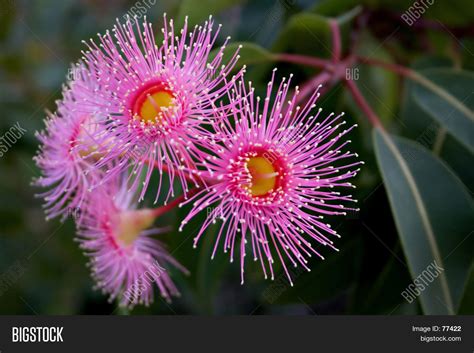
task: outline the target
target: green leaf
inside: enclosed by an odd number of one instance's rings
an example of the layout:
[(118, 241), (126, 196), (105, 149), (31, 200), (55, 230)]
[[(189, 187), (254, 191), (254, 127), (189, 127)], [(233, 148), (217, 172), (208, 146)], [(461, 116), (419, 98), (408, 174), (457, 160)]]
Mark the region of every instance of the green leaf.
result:
[(462, 289), (466, 280), (474, 249), (474, 237), (468, 237), (474, 227), (474, 204), (466, 188), (444, 163), (418, 144), (408, 140), (390, 135), (377, 129), (374, 134), (374, 141), (377, 159), (387, 191), (401, 241), (413, 281), (434, 262), (444, 270), (420, 293), (421, 306), (426, 314), (454, 314), (460, 302)]
[[(429, 135), (431, 131), (436, 129), (438, 124), (434, 123), (432, 118), (420, 106), (415, 100), (414, 91), (415, 82), (411, 80), (404, 80), (404, 93), (400, 113), (403, 123), (403, 135), (413, 139), (422, 139), (427, 143), (424, 147), (431, 148), (433, 138)], [(410, 65), (411, 70), (420, 70), (438, 68), (448, 68), (453, 67), (453, 62), (448, 58), (436, 56), (423, 56)]]
[(286, 51), (309, 55), (331, 57), (331, 33), (328, 19), (319, 15), (311, 13), (300, 13), (291, 17), (276, 40), (273, 49), (277, 52), (281, 52)]
[(474, 154), (470, 153), (466, 148), (455, 139), (448, 135), (443, 142), (440, 153), (440, 157), (447, 162), (450, 167), (459, 177), (467, 187), (470, 190), (474, 190), (474, 168), (466, 168), (466, 166), (470, 166), (474, 165)]
[(451, 69), (431, 69), (422, 71), (414, 77), (416, 84), (414, 88), (414, 97), (419, 106), (443, 126), (472, 152), (474, 152), (474, 97), (473, 93), (474, 81), (474, 73), (466, 71), (458, 71)]
[[(302, 12), (290, 17), (287, 23), (276, 40), (272, 49), (276, 52), (294, 52), (299, 54), (323, 57), (331, 57), (332, 53), (332, 36), (329, 22), (330, 18), (309, 12)], [(342, 41), (342, 51), (347, 47), (352, 22), (361, 11), (361, 7), (356, 7), (336, 18), (340, 29)]]
[[(405, 80), (405, 92), (401, 110), (401, 114), (404, 124), (403, 135), (412, 139), (414, 139), (425, 147), (431, 149), (441, 157), (460, 178), (470, 190), (474, 190), (474, 169), (464, 167), (474, 163), (474, 154), (470, 153), (468, 149), (449, 134), (440, 139), (441, 135), (447, 131), (438, 122), (433, 120), (432, 116), (421, 107), (415, 99), (413, 91), (416, 83), (410, 80)], [(414, 70), (423, 70), (437, 68), (448, 68), (453, 67), (453, 62), (447, 58), (432, 56), (426, 56), (419, 59), (410, 66)]]
[(464, 315), (474, 315), (474, 262), (471, 266), (469, 277), (466, 283), (461, 303), (457, 314)]
[[(232, 57), (237, 50), (241, 47), (239, 51), (239, 60), (237, 61), (236, 68), (240, 68), (244, 65), (249, 65), (262, 63), (272, 61), (273, 59), (272, 53), (267, 50), (259, 45), (247, 42), (234, 42), (226, 47), (223, 54), (222, 63), (227, 63)], [(210, 57), (213, 58), (217, 55), (220, 49), (216, 48), (211, 52)]]
[(472, 54), (474, 51), (474, 38), (464, 38), (462, 42), (463, 48), (463, 49), (461, 53), (462, 57), (462, 67), (465, 69), (470, 70), (474, 70), (474, 60), (472, 60)]
[(203, 0), (199, 1), (191, 0), (184, 0), (181, 4), (177, 17), (177, 24), (184, 24), (184, 18), (188, 15), (188, 23), (191, 27), (202, 22), (208, 19), (210, 15), (215, 16), (221, 12), (227, 9), (240, 4), (244, 1), (242, 0), (221, 0), (217, 1), (209, 0)]

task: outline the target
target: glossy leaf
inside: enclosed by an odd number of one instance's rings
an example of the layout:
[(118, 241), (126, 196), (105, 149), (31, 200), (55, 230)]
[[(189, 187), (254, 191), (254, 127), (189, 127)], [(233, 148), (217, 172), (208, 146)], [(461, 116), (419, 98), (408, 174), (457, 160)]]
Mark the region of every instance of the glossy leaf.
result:
[(466, 148), (455, 139), (449, 135), (443, 139), (440, 153), (440, 157), (447, 162), (450, 167), (459, 177), (467, 187), (470, 190), (474, 190), (474, 168), (469, 168), (465, 166), (474, 166), (474, 154), (469, 152)]
[(299, 13), (290, 18), (277, 39), (273, 48), (277, 52), (283, 51), (296, 52), (309, 55), (331, 57), (331, 34), (328, 19), (319, 15), (311, 13)]
[[(405, 92), (401, 109), (401, 116), (403, 120), (403, 135), (408, 137), (414, 139), (425, 147), (433, 150), (433, 152), (441, 157), (459, 177), (470, 190), (474, 190), (474, 170), (465, 166), (474, 164), (474, 154), (470, 153), (463, 144), (454, 138), (427, 112), (419, 105), (414, 96), (414, 88), (416, 83), (410, 80), (405, 80)], [(419, 59), (410, 66), (414, 70), (421, 70), (437, 68), (448, 68), (453, 67), (453, 62), (445, 57), (427, 56)]]
[[(426, 134), (430, 133), (431, 126), (436, 125), (431, 116), (426, 112), (422, 108), (415, 100), (414, 92), (415, 82), (411, 80), (403, 80), (404, 92), (400, 110), (400, 116), (402, 120), (403, 132), (404, 136), (414, 139), (422, 139), (426, 141)], [(419, 71), (427, 69), (442, 68), (453, 68), (453, 62), (449, 59), (445, 57), (433, 56), (425, 56), (420, 58), (410, 65), (410, 69)], [(429, 148), (433, 145), (430, 143), (429, 145), (425, 145), (425, 147)], [(431, 142), (430, 138), (427, 142)]]
[(414, 97), (419, 106), (444, 127), (473, 153), (474, 151), (474, 96), (472, 89), (474, 86), (474, 73), (466, 71), (458, 71), (450, 69), (432, 69), (421, 71), (418, 76), (414, 90)]
[(401, 241), (413, 280), (417, 279), (432, 263), (442, 268), (436, 278), (421, 291), (420, 298), (423, 311), (427, 314), (454, 314), (459, 304), (471, 261), (474, 248), (474, 238), (468, 237), (474, 226), (474, 207), (473, 200), (464, 186), (445, 164), (418, 144), (405, 139), (389, 135), (379, 130), (375, 130), (374, 141), (377, 159), (387, 191)]
[[(292, 16), (282, 30), (273, 47), (273, 51), (280, 52), (286, 51), (313, 56), (331, 57), (332, 53), (332, 36), (329, 22), (330, 18), (311, 12), (303, 12)], [(342, 50), (347, 49), (350, 30), (350, 25), (362, 8), (356, 7), (336, 18), (341, 32)]]

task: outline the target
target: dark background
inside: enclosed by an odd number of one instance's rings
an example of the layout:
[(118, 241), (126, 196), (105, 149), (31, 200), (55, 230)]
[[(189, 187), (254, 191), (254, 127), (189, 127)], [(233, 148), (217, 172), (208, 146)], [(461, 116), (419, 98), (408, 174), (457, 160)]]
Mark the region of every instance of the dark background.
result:
[[(101, 293), (92, 289), (94, 284), (85, 265), (86, 260), (74, 241), (75, 229), (71, 218), (63, 224), (56, 220), (45, 222), (40, 200), (34, 197), (40, 191), (30, 184), (39, 173), (32, 159), (39, 145), (33, 133), (44, 126), (45, 109), (55, 111), (55, 100), (60, 98), (70, 63), (77, 61), (85, 48), (81, 41), (111, 28), (116, 18), (122, 18), (134, 5), (134, 1), (36, 1), (0, 0), (0, 132), (4, 132), (18, 122), (28, 131), (0, 160), (0, 270), (3, 280), (0, 290), (0, 314), (100, 314), (123, 313)], [(371, 140), (371, 127), (341, 84), (337, 83), (318, 101), (326, 113), (346, 111), (348, 122), (358, 122), (361, 127), (351, 134), (355, 149), (367, 164), (354, 182), (358, 187), (354, 192), (362, 211), (329, 221), (343, 237), (338, 242), (339, 253), (325, 253), (326, 261), (311, 260), (312, 273), (294, 272), (295, 286), (291, 288), (280, 268), (274, 282), (264, 281), (260, 269), (252, 263), (246, 270), (246, 283), (241, 287), (238, 264), (229, 264), (226, 256), (221, 255), (210, 261), (212, 237), (207, 237), (196, 250), (192, 248), (192, 232), (199, 222), (188, 225), (188, 232), (177, 233), (180, 214), (173, 212), (160, 221), (164, 224), (172, 224), (175, 230), (163, 237), (173, 255), (191, 271), (190, 277), (172, 273), (183, 296), (169, 305), (157, 298), (150, 308), (137, 307), (131, 313), (174, 314), (422, 314), (418, 301), (408, 304), (400, 294), (412, 281), (376, 161)], [(411, 5), (411, 1), (375, 1), (365, 1), (361, 9), (368, 24), (357, 31), (363, 38), (357, 50), (374, 58), (399, 62), (405, 65), (434, 65), (472, 69), (474, 65), (473, 10), (471, 1), (437, 1), (426, 13), (426, 18), (442, 25), (432, 30), (406, 25), (399, 17)], [(231, 34), (232, 40), (251, 42), (276, 52), (288, 52), (328, 58), (331, 44), (328, 30), (303, 25), (295, 35), (288, 35), (285, 28), (294, 16), (304, 12), (340, 17), (358, 4), (349, 0), (313, 1), (225, 1), (159, 1), (147, 11), (147, 18), (153, 22), (155, 31), (161, 27), (163, 11), (178, 19), (187, 14), (197, 23), (212, 13), (218, 22), (223, 24), (221, 40)], [(395, 74), (378, 68), (359, 67), (357, 83), (387, 128), (394, 133), (417, 139), (430, 122), (408, 102), (406, 82)], [(274, 65), (278, 66), (280, 75), (295, 73), (295, 83), (303, 83), (316, 73), (315, 69), (286, 63), (250, 62), (248, 76), (260, 88), (264, 87)], [(461, 150), (447, 162), (453, 164), (468, 189), (473, 185), (473, 155)], [(355, 29), (350, 27), (344, 34), (348, 41)], [(457, 144), (448, 137), (447, 143)]]

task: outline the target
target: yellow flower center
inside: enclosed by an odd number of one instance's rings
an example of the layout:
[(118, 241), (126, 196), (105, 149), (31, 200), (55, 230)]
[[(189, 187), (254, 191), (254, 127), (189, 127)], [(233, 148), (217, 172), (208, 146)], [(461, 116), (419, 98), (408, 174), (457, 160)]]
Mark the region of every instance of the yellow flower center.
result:
[(251, 176), (251, 180), (250, 191), (253, 196), (261, 196), (265, 195), (270, 192), (275, 188), (277, 181), (278, 173), (275, 168), (273, 164), (265, 158), (260, 156), (250, 157), (247, 163), (247, 167)]
[(137, 238), (142, 231), (148, 228), (153, 224), (155, 217), (152, 210), (148, 209), (143, 209), (139, 210), (133, 210), (121, 212), (120, 217), (119, 225), (117, 231), (117, 238), (126, 246), (131, 245)]
[(144, 123), (155, 123), (160, 122), (163, 117), (163, 111), (174, 106), (174, 98), (175, 98), (171, 92), (161, 86), (153, 86), (140, 94), (134, 104), (133, 111), (134, 116), (138, 116)]

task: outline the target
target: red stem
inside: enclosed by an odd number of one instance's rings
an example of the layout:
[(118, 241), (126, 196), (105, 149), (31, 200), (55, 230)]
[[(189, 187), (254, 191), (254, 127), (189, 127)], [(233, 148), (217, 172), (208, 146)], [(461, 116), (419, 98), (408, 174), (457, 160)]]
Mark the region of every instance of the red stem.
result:
[(357, 104), (366, 115), (368, 119), (374, 127), (378, 127), (383, 129), (381, 122), (377, 115), (372, 109), (365, 99), (360, 91), (354, 82), (350, 80), (346, 80), (345, 83), (352, 95), (354, 99)]
[(325, 70), (321, 72), (305, 83), (302, 87), (299, 95), (297, 99), (297, 103), (299, 103), (305, 99), (318, 85), (323, 84), (329, 82), (329, 87), (345, 77), (346, 69), (347, 68), (352, 66), (355, 60), (355, 56), (349, 56), (343, 60), (334, 64), (330, 70)]
[(329, 22), (330, 27), (332, 35), (332, 59), (334, 63), (338, 62), (341, 58), (341, 38), (339, 26), (336, 20), (332, 19)]
[(153, 209), (153, 213), (155, 217), (158, 217), (167, 212), (171, 210), (177, 206), (185, 200), (185, 195), (181, 195), (166, 205), (158, 207), (159, 208)]
[(357, 60), (364, 64), (379, 66), (399, 74), (403, 76), (410, 77), (412, 77), (412, 71), (409, 69), (400, 65), (385, 62), (377, 59), (372, 59), (372, 58), (357, 56)]
[(194, 188), (186, 195), (181, 195), (173, 200), (169, 203), (165, 205), (159, 207), (155, 209), (153, 209), (153, 213), (155, 217), (158, 217), (167, 212), (178, 206), (184, 201), (190, 197), (191, 197), (201, 189), (199, 188)]

